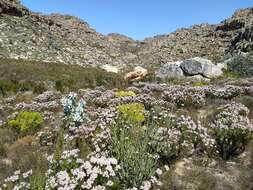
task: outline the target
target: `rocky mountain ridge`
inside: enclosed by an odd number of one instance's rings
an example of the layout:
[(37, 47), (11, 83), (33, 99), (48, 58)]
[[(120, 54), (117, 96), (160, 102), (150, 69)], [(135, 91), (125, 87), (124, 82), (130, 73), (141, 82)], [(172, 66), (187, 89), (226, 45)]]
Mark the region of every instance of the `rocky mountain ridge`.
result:
[(239, 10), (230, 18), (216, 25), (203, 24), (177, 30), (171, 34), (158, 36), (140, 41), (136, 41), (123, 35), (115, 34), (110, 34), (105, 36), (97, 32), (93, 29), (85, 22), (73, 16), (56, 14), (48, 15), (44, 15), (30, 11), (15, 0), (0, 0), (0, 57), (7, 58), (18, 58), (32, 60), (55, 62), (60, 62), (68, 64), (78, 64), (84, 66), (100, 66), (108, 64), (116, 66), (120, 68), (139, 65), (150, 67), (158, 66), (172, 61), (176, 61), (198, 56), (207, 58), (216, 61), (220, 60), (224, 55), (231, 54), (236, 54), (242, 52), (247, 52), (253, 49), (253, 8)]

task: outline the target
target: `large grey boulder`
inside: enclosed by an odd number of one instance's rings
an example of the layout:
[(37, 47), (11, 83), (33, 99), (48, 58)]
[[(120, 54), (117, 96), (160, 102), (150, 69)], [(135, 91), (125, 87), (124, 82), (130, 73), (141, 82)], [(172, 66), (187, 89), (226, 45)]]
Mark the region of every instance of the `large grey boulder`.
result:
[(210, 60), (198, 57), (193, 58), (189, 59), (188, 59), (182, 62), (180, 66), (186, 75), (190, 76), (197, 75), (201, 75), (208, 78), (214, 78), (219, 76), (223, 74), (221, 68), (211, 62)]
[(179, 62), (170, 62), (165, 64), (161, 67), (155, 72), (156, 77), (161, 79), (172, 78), (180, 78), (184, 77), (184, 75), (183, 71), (180, 67), (181, 61), (177, 61)]

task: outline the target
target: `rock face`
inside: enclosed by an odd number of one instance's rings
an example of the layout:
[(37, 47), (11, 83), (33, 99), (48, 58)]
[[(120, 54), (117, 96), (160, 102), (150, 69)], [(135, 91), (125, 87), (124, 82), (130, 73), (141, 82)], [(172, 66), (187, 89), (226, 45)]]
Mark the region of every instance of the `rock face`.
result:
[(216, 30), (226, 32), (226, 34), (231, 36), (232, 38), (228, 51), (233, 53), (246, 52), (247, 52), (253, 49), (253, 8), (248, 8), (246, 9), (242, 9), (235, 12), (231, 18), (227, 19), (217, 26)]
[(193, 76), (199, 78), (199, 77), (204, 78), (202, 77), (209, 78), (215, 78), (223, 74), (222, 69), (223, 67), (221, 66), (222, 64), (217, 65), (213, 64), (210, 60), (202, 58), (196, 57), (194, 58), (188, 59), (184, 61), (173, 62), (167, 63), (162, 66), (157, 70), (155, 74), (157, 78), (163, 79), (170, 78), (180, 78), (184, 77)]
[(5, 58), (25, 59), (41, 61), (60, 62), (68, 64), (78, 64), (84, 66), (100, 66), (109, 64), (113, 66), (117, 66), (121, 68), (140, 65), (146, 67), (156, 67), (171, 62), (188, 59), (194, 57), (204, 57), (213, 61), (218, 60), (226, 54), (236, 54), (241, 51), (246, 52), (253, 49), (252, 41), (252, 28), (253, 8), (246, 9), (237, 11), (232, 17), (224, 21), (218, 25), (203, 24), (177, 30), (171, 34), (152, 37), (141, 41), (137, 41), (122, 35), (113, 33), (106, 36), (98, 33), (94, 30), (85, 22), (75, 17), (67, 15), (51, 14), (53, 15), (42, 15), (31, 11), (24, 7), (16, 0), (0, 0), (0, 57)]
[(219, 76), (222, 75), (223, 72), (222, 72), (221, 68), (215, 65), (209, 60), (202, 58), (197, 57), (195, 58), (194, 58), (183, 61), (181, 65), (180, 66), (186, 75), (192, 76), (195, 75), (201, 75), (208, 78), (214, 78)]
[(17, 16), (20, 17), (25, 15), (28, 14), (28, 9), (27, 9), (20, 4), (19, 1), (15, 0), (0, 0), (0, 14), (8, 14), (13, 16)]

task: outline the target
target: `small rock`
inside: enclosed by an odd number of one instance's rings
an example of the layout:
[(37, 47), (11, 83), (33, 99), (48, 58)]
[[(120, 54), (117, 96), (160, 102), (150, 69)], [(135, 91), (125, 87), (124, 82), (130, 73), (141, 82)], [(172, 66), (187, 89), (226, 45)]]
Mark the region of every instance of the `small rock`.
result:
[(101, 68), (104, 70), (108, 72), (117, 73), (119, 72), (119, 69), (115, 66), (114, 66), (107, 64), (108, 65), (103, 65)]

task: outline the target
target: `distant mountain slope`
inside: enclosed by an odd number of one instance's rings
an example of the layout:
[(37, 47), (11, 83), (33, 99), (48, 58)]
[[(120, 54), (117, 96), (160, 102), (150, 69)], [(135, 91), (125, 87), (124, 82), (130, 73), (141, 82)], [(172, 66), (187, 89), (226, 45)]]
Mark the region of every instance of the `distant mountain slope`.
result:
[(73, 16), (56, 14), (48, 15), (43, 15), (30, 11), (15, 0), (0, 0), (0, 57), (7, 58), (20, 58), (32, 60), (56, 62), (61, 62), (69, 64), (73, 64), (97, 66), (108, 64), (114, 65), (121, 67), (136, 65), (153, 66), (159, 65), (170, 61), (183, 59), (198, 56), (206, 57), (213, 60), (217, 60), (226, 54), (243, 51), (247, 52), (253, 49), (252, 41), (253, 37), (253, 8), (246, 9), (238, 11), (230, 18), (217, 25), (210, 25), (206, 24), (198, 25), (185, 29), (180, 29), (170, 34), (146, 39), (143, 41), (135, 41), (128, 37), (117, 34), (111, 34), (107, 36), (98, 33), (85, 22)]

